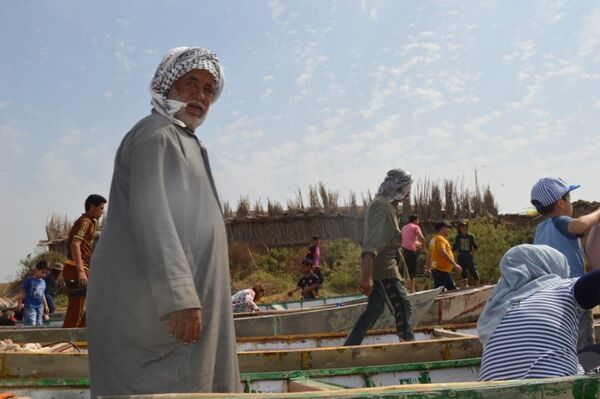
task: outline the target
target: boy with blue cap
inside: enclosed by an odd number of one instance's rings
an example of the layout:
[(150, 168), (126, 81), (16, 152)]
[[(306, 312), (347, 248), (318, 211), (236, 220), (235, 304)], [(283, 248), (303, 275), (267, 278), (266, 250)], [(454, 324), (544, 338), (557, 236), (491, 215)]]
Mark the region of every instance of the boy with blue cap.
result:
[[(534, 245), (547, 245), (556, 249), (566, 256), (570, 269), (570, 278), (581, 277), (584, 273), (584, 253), (580, 238), (600, 221), (600, 209), (577, 218), (572, 217), (573, 209), (570, 199), (570, 192), (580, 187), (580, 185), (570, 185), (560, 178), (541, 178), (533, 187), (531, 191), (531, 202), (540, 214), (549, 217), (536, 227)], [(591, 311), (585, 311), (582, 316), (579, 325), (579, 332), (578, 349), (591, 345), (595, 343), (593, 331), (593, 320)]]

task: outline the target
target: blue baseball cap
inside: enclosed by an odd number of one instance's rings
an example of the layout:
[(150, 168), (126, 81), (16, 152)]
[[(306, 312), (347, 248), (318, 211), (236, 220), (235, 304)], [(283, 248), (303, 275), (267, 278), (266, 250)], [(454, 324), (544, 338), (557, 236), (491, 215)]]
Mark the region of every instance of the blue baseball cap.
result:
[(537, 207), (545, 207), (554, 203), (564, 196), (566, 194), (580, 187), (580, 185), (570, 185), (560, 178), (542, 178), (534, 185), (531, 191), (531, 203)]

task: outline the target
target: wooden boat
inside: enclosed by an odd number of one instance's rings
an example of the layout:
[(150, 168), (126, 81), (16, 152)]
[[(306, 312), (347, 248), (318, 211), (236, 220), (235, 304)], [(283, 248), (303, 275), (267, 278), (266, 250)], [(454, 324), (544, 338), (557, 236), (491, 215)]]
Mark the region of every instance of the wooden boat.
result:
[[(332, 389), (343, 389), (397, 385), (398, 383), (409, 384), (420, 384), (462, 381), (477, 381), (480, 358), (381, 366), (377, 366), (342, 368), (284, 372), (254, 373), (242, 373), (240, 377), (245, 393), (284, 393), (302, 390), (312, 391), (315, 386)], [(84, 398), (86, 392), (89, 396), (89, 378), (69, 379), (48, 378), (44, 379), (22, 379), (0, 379), (0, 390), (8, 390), (20, 396), (34, 391), (38, 397), (42, 391), (60, 393), (70, 392), (78, 398)]]
[[(339, 307), (327, 307), (281, 314), (235, 318), (236, 337), (288, 335), (328, 332), (349, 331), (354, 325), (366, 307), (366, 303), (358, 303)], [(414, 293), (409, 295), (413, 308), (411, 319), (411, 324), (416, 327), (420, 322), (420, 318), (433, 304), (441, 289), (435, 289)], [(386, 310), (373, 328), (381, 328), (391, 327), (395, 325), (395, 321), (392, 315)]]
[(476, 322), (487, 301), (493, 292), (495, 285), (484, 285), (484, 286), (445, 293), (438, 296), (434, 304), (421, 319), (420, 325), (431, 325), (456, 324)]
[[(260, 336), (292, 335), (325, 332), (350, 331), (366, 306), (365, 302), (339, 307), (326, 307), (300, 311), (280, 311), (275, 314), (250, 317), (241, 317), (234, 320), (237, 337)], [(8, 327), (0, 330), (0, 340), (9, 338), (16, 342), (33, 342), (86, 341), (85, 329), (37, 328)], [(435, 289), (411, 294), (409, 297), (413, 306), (411, 321), (413, 326), (418, 326), (421, 317), (433, 304), (440, 289)], [(390, 313), (386, 311), (374, 328), (384, 328), (394, 326), (394, 319)]]
[[(304, 349), (342, 346), (348, 333), (343, 332), (335, 332), (333, 333), (324, 333), (280, 336), (252, 337), (241, 337), (237, 339), (237, 352), (273, 350)], [(80, 337), (76, 334), (86, 330), (79, 330), (65, 331), (64, 336), (65, 340), (58, 344), (53, 340), (57, 335), (51, 335), (53, 339), (49, 341), (46, 329), (31, 330), (26, 334), (20, 334), (13, 336), (12, 343), (23, 345), (28, 343), (23, 341), (32, 337), (32, 333), (36, 333), (36, 344), (42, 344), (53, 352), (63, 351), (54, 349), (55, 347), (60, 349), (64, 348), (87, 349), (87, 342), (78, 339), (85, 339), (84, 335)], [(434, 337), (449, 337), (476, 336), (476, 323), (468, 323), (467, 324), (419, 327), (414, 330), (416, 340), (425, 340)], [(364, 345), (370, 345), (400, 342), (394, 327), (385, 329), (373, 330), (368, 331), (362, 343)]]
[[(310, 372), (242, 374), (241, 378), (245, 391), (252, 391), (256, 393), (232, 394), (167, 394), (145, 395), (101, 396), (102, 399), (212, 399), (222, 398), (241, 399), (270, 398), (292, 399), (303, 398), (309, 399), (316, 398), (373, 398), (422, 399), (443, 398), (466, 399), (480, 398), (497, 399), (588, 399), (600, 397), (600, 375), (590, 375), (539, 379), (486, 382), (474, 382), (480, 359), (467, 359), (462, 361), (434, 362), (399, 366), (321, 370)], [(13, 379), (0, 380), (0, 389), (16, 393), (19, 397), (46, 398), (89, 399), (89, 381), (85, 379), (47, 379), (43, 380)], [(455, 380), (463, 377), (467, 381), (455, 382), (434, 382), (440, 380)], [(361, 384), (368, 388), (349, 388)]]
[[(335, 332), (333, 333), (325, 333), (279, 336), (255, 337), (241, 337), (237, 339), (237, 346), (238, 352), (275, 350), (309, 349), (329, 347), (338, 347), (342, 346), (347, 336), (346, 332)], [(446, 337), (470, 337), (477, 336), (476, 323), (469, 323), (467, 324), (438, 326), (434, 327), (419, 327), (414, 330), (416, 340), (419, 341), (430, 339)], [(363, 340), (362, 345), (372, 345), (394, 343), (400, 342), (394, 327), (376, 330), (370, 330)]]
[[(238, 357), (241, 373), (265, 372), (372, 366), (471, 358), (481, 356), (481, 345), (477, 337), (469, 336), (453, 336), (420, 341), (358, 346), (258, 351), (239, 352)], [(85, 378), (89, 375), (87, 353), (25, 353), (3, 352), (0, 356), (0, 378)]]
[[(493, 285), (486, 285), (484, 286), (471, 288), (453, 292), (443, 293), (436, 297), (434, 305), (422, 315), (421, 319), (419, 324), (429, 326), (447, 324), (455, 324), (476, 322), (495, 286)], [(357, 295), (353, 296), (341, 297), (344, 300), (334, 304), (336, 297), (332, 297), (327, 304), (317, 305), (323, 302), (308, 301), (304, 303), (300, 301), (294, 302), (282, 302), (280, 307), (286, 310), (276, 310), (273, 308), (261, 312), (247, 313), (238, 313), (234, 314), (235, 318), (279, 314), (285, 314), (292, 311), (300, 312), (311, 309), (321, 309), (325, 307), (345, 306), (353, 304), (366, 302), (366, 297)]]

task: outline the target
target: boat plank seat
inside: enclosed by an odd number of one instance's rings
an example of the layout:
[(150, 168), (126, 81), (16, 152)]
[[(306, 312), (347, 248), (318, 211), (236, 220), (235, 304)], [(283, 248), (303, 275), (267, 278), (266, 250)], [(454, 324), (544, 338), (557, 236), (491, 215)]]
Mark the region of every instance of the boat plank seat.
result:
[(475, 337), (474, 335), (461, 333), (459, 332), (451, 331), (439, 328), (437, 328), (433, 330), (433, 335), (437, 337), (458, 338), (468, 338)]
[(293, 379), (288, 382), (288, 392), (307, 392), (322, 391), (339, 390), (343, 390), (344, 388), (331, 384), (319, 381), (314, 380), (309, 378), (303, 378), (301, 379)]

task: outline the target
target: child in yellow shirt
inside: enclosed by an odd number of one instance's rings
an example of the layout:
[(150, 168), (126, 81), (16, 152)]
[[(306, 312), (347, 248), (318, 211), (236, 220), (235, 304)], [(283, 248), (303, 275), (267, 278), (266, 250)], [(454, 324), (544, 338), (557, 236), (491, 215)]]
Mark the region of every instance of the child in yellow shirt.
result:
[(428, 264), (431, 269), (431, 274), (434, 280), (434, 287), (445, 287), (446, 290), (455, 290), (457, 288), (450, 274), (450, 273), (454, 269), (461, 273), (462, 269), (459, 264), (455, 261), (451, 246), (447, 239), (449, 230), (452, 226), (447, 221), (442, 221), (435, 224), (436, 235), (432, 239), (429, 245)]

